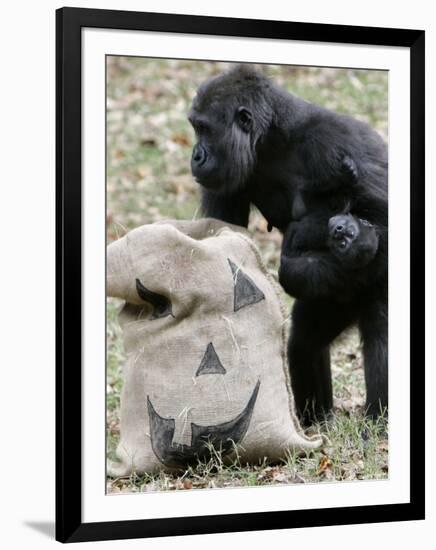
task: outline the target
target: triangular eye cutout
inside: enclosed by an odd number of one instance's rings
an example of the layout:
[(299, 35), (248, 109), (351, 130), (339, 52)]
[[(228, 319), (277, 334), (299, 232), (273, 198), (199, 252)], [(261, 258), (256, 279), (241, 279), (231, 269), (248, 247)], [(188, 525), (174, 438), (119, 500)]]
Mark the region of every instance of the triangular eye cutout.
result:
[(226, 374), (226, 370), (222, 364), (216, 352), (212, 343), (209, 343), (207, 347), (206, 351), (198, 368), (195, 376), (198, 376), (206, 374)]
[(174, 317), (172, 310), (172, 305), (170, 300), (166, 297), (162, 295), (149, 290), (143, 285), (139, 279), (136, 279), (136, 289), (138, 294), (141, 299), (151, 304), (154, 308), (153, 312), (150, 318), (152, 320), (165, 317), (170, 315)]
[(234, 282), (234, 310), (235, 312), (246, 306), (257, 303), (266, 298), (262, 291), (258, 288), (248, 275), (243, 272), (240, 268), (229, 259), (228, 260), (229, 264), (233, 274)]

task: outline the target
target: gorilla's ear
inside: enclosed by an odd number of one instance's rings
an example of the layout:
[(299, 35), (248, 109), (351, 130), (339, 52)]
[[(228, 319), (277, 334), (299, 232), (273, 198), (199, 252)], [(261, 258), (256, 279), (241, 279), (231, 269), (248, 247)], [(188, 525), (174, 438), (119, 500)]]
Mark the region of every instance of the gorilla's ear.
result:
[(251, 111), (245, 107), (239, 106), (236, 112), (236, 121), (240, 128), (245, 132), (250, 132), (252, 128), (253, 118)]

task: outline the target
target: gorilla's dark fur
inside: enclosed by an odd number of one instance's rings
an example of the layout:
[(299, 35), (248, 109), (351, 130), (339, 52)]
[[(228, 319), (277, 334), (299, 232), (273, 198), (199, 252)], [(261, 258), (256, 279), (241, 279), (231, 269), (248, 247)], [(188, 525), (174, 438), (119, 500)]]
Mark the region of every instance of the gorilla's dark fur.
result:
[(344, 115), (337, 114), (288, 94), (262, 75), (243, 65), (207, 81), (199, 89), (189, 117), (198, 139), (192, 154), (192, 172), (202, 187), (202, 208), (205, 215), (246, 226), (248, 222), (250, 205), (254, 204), (267, 219), (269, 226), (275, 226), (284, 233), (279, 279), (286, 291), (297, 298), (293, 310), (293, 324), (289, 345), (289, 357), (292, 382), (298, 410), (308, 420), (331, 409), (332, 401), (329, 344), (349, 325), (358, 323), (363, 338), (368, 414), (375, 416), (387, 406), (388, 391), (387, 340), (387, 233), (388, 217), (387, 194), (387, 149), (381, 138), (368, 125)]

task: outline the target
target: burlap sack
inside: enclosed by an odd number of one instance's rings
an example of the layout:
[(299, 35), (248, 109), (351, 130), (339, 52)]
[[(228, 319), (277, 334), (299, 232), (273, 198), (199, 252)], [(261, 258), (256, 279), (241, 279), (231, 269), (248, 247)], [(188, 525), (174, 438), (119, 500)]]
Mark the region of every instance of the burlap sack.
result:
[(136, 472), (152, 472), (160, 468), (177, 469), (207, 457), (212, 445), (231, 458), (237, 451), (242, 461), (255, 462), (264, 458), (279, 459), (292, 447), (314, 448), (320, 445), (320, 438), (309, 439), (303, 434), (293, 411), (293, 399), (289, 383), (285, 341), (285, 316), (280, 297), (281, 289), (268, 273), (255, 246), (242, 230), (234, 231), (220, 221), (204, 219), (193, 222), (168, 222), (142, 226), (109, 245), (107, 257), (107, 292), (109, 296), (125, 299), (126, 304), (120, 315), (127, 358), (123, 373), (124, 383), (121, 398), (121, 436), (117, 454), (120, 462), (111, 464), (108, 473), (118, 476)]

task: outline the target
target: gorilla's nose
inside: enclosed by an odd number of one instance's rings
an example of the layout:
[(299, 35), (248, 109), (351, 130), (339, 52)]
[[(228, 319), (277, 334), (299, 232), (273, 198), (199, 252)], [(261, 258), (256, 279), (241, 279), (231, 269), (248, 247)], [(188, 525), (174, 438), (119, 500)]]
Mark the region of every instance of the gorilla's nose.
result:
[(202, 166), (205, 162), (207, 158), (207, 154), (205, 148), (200, 144), (196, 144), (193, 150), (192, 157), (192, 163), (197, 167), (198, 167)]
[(346, 232), (348, 224), (348, 220), (346, 216), (342, 215), (337, 215), (329, 219), (328, 226), (329, 232), (331, 236), (338, 237), (342, 236)]

